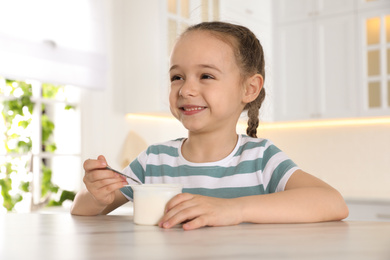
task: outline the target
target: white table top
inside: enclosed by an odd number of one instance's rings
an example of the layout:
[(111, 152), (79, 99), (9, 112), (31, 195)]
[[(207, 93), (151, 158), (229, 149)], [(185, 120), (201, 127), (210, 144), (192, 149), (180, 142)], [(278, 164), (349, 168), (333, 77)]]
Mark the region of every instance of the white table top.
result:
[(377, 259), (390, 260), (390, 222), (362, 222), (358, 221), (334, 222), (307, 224), (243, 224), (227, 227), (209, 227), (191, 231), (183, 231), (179, 226), (169, 230), (165, 230), (155, 226), (142, 226), (134, 225), (131, 216), (117, 216), (113, 215), (92, 217), (71, 216), (70, 214), (8, 214), (0, 216), (0, 259), (4, 260), (19, 259), (120, 259), (260, 259), (355, 259)]

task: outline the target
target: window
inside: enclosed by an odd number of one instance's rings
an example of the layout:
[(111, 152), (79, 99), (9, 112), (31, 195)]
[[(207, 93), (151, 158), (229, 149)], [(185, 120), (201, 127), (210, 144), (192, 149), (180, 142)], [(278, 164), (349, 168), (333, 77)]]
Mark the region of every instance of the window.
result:
[(177, 36), (181, 34), (190, 24), (194, 24), (203, 21), (212, 21), (219, 20), (219, 0), (167, 0), (168, 26), (168, 54), (169, 56), (175, 42)]
[(375, 109), (380, 110), (385, 110), (390, 109), (390, 14), (385, 14), (365, 19), (365, 43), (364, 47), (366, 59), (366, 67), (365, 71), (366, 77), (367, 108), (371, 110)]
[(7, 79), (0, 77), (0, 105), (2, 113), (2, 119), (0, 125), (1, 140), (0, 145), (0, 176), (2, 193), (7, 194), (0, 197), (1, 206), (0, 211), (10, 210), (23, 211), (28, 211), (51, 201), (55, 204), (61, 204), (64, 199), (71, 198), (80, 174), (80, 167), (81, 161), (80, 157), (81, 149), (80, 132), (79, 89), (72, 86), (47, 84), (32, 80), (21, 81)]

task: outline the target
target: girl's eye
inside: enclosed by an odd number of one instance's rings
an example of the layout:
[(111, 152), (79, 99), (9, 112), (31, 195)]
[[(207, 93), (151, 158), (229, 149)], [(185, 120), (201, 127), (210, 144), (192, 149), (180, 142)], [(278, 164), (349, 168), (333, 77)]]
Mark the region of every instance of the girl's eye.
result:
[(201, 79), (214, 79), (214, 77), (208, 74), (202, 74)]
[(178, 80), (182, 80), (183, 78), (177, 75), (175, 75), (171, 77), (171, 82)]

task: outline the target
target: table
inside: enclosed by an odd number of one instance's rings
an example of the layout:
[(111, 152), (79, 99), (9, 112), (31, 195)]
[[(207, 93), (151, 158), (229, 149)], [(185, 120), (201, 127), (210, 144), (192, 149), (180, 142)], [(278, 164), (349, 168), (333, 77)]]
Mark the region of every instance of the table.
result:
[(390, 260), (390, 222), (374, 222), (348, 221), (302, 224), (241, 224), (236, 226), (220, 227), (208, 227), (191, 231), (184, 231), (178, 226), (167, 231), (156, 226), (140, 226), (133, 224), (131, 216), (122, 216), (114, 215), (90, 217), (74, 216), (67, 214), (5, 214), (0, 217), (0, 260), (25, 259), (95, 259), (219, 259), (323, 259), (377, 259)]

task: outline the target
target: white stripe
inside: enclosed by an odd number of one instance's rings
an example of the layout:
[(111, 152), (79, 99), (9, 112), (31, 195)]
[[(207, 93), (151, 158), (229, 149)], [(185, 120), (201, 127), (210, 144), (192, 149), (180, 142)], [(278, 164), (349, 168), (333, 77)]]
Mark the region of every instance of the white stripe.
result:
[(253, 161), (260, 158), (263, 158), (264, 154), (264, 151), (272, 144), (268, 143), (263, 147), (264, 146), (258, 147), (254, 147), (249, 149), (243, 150), (241, 154), (232, 158), (229, 162), (229, 164), (225, 166), (227, 167), (234, 167), (238, 165), (242, 162), (249, 161)]
[(178, 148), (181, 144), (183, 141), (183, 139), (179, 139), (177, 140), (173, 140), (158, 144), (161, 145), (167, 146), (169, 147)]
[[(251, 149), (244, 150), (240, 156), (238, 156), (236, 157), (250, 158), (245, 161), (250, 161), (254, 160), (253, 158), (257, 159), (259, 158), (263, 158), (264, 156), (264, 152), (268, 147), (272, 145), (272, 144), (267, 142), (265, 146), (251, 148)], [(255, 156), (254, 156), (250, 154), (253, 154), (254, 152)], [(242, 161), (244, 161), (243, 159)]]
[(146, 166), (148, 155), (147, 157), (146, 151), (144, 151), (139, 154), (137, 160), (138, 158), (138, 163), (140, 164), (143, 169), (144, 173), (146, 170)]
[(285, 186), (287, 183), (287, 182), (291, 176), (295, 171), (301, 169), (298, 167), (293, 167), (285, 173), (285, 174), (279, 182), (279, 183), (275, 191), (276, 192), (284, 191), (285, 190)]
[(153, 165), (157, 166), (166, 165), (173, 167), (177, 167), (181, 165), (179, 161), (179, 160), (176, 159), (178, 158), (167, 154), (149, 154), (147, 162), (148, 165)]
[(145, 178), (145, 183), (182, 183), (184, 188), (201, 188), (214, 189), (221, 188), (244, 187), (250, 187), (262, 184), (261, 179), (261, 172), (255, 172), (253, 173), (243, 174), (239, 174), (230, 176), (226, 176), (221, 178), (216, 178), (208, 176), (179, 176), (175, 177), (167, 176), (151, 176)]

